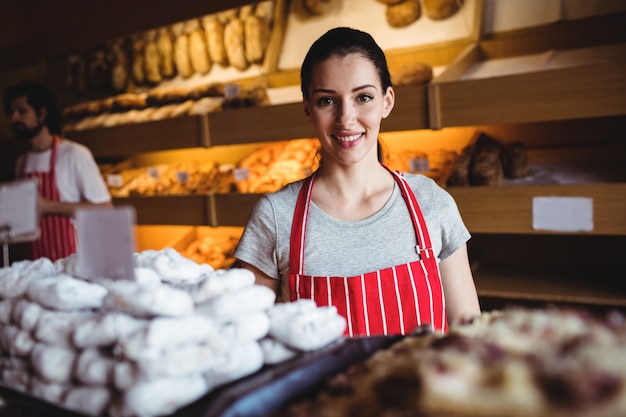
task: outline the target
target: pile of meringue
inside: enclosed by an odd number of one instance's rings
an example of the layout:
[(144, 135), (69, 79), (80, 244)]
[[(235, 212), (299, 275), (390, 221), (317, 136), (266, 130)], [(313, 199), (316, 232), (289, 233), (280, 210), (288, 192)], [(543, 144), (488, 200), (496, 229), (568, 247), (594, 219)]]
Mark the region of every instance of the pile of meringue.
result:
[(76, 254), (53, 263), (44, 257), (35, 261), (21, 261), (0, 270), (0, 380), (3, 385), (65, 408), (88, 415), (122, 417), (167, 415), (192, 402), (218, 387), (256, 372), (266, 365), (277, 364), (304, 352), (318, 350), (342, 338), (346, 323), (333, 307), (319, 307), (311, 300), (275, 304), (275, 293), (267, 287), (254, 284), (254, 274), (244, 269), (214, 270), (209, 265), (197, 264), (168, 247), (161, 251), (149, 250), (134, 254), (134, 280), (118, 280), (80, 277)]

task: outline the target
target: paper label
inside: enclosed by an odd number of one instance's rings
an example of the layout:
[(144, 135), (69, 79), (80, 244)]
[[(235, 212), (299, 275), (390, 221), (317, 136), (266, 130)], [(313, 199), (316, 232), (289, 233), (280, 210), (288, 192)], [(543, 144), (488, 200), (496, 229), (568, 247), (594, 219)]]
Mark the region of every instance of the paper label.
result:
[(534, 197), (532, 204), (532, 221), (534, 230), (541, 230), (565, 232), (588, 232), (593, 231), (593, 199), (586, 197)]
[(121, 206), (117, 207), (92, 207), (77, 210), (76, 217), (78, 271), (82, 277), (91, 278), (134, 279), (133, 256), (135, 249), (135, 238), (134, 234), (135, 216), (135, 209), (130, 206)]
[(249, 169), (247, 167), (245, 168), (238, 168), (234, 169), (233, 174), (235, 182), (236, 182), (249, 179), (250, 175)]
[(410, 171), (413, 172), (428, 172), (430, 171), (429, 162), (428, 158), (410, 158), (409, 161)]
[(238, 98), (240, 94), (240, 86), (237, 84), (226, 84), (224, 87), (224, 98), (227, 99)]
[(160, 176), (158, 168), (154, 167), (148, 167), (147, 171), (149, 176), (154, 179), (158, 179)]
[(0, 185), (0, 242), (28, 241), (37, 239), (39, 235), (39, 225), (37, 209), (38, 191), (37, 181), (32, 179), (11, 182)]
[(124, 185), (123, 182), (123, 178), (121, 175), (117, 174), (108, 174), (106, 178), (107, 184), (110, 187), (121, 187)]
[(189, 173), (186, 171), (177, 171), (176, 176), (178, 182), (182, 184), (189, 182)]

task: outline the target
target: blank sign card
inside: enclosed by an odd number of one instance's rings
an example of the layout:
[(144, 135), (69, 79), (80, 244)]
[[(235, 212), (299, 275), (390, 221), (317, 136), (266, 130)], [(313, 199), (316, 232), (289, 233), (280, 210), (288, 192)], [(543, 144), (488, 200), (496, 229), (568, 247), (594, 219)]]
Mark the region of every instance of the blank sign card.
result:
[(532, 225), (534, 230), (540, 230), (564, 232), (589, 232), (593, 231), (593, 199), (586, 197), (534, 197), (532, 203)]

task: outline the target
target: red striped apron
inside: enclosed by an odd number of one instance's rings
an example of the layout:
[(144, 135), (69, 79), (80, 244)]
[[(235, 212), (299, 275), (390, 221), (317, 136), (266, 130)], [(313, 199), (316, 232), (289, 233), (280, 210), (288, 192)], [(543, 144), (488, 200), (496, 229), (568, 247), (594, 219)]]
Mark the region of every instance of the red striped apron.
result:
[[(70, 218), (66, 216), (53, 214), (46, 214), (40, 217), (40, 237), (38, 240), (31, 242), (31, 258), (35, 259), (43, 257), (49, 258), (52, 261), (66, 257), (76, 252), (76, 236), (74, 227)], [(51, 151), (50, 168), (48, 172), (25, 172), (27, 154), (24, 158), (20, 172), (22, 178), (38, 178), (38, 191), (42, 197), (55, 201), (60, 201), (60, 194), (56, 183), (55, 170), (57, 155), (58, 137), (55, 134)]]
[(347, 322), (345, 336), (364, 336), (394, 334), (406, 334), (419, 325), (430, 323), (437, 332), (447, 332), (447, 324), (444, 295), (438, 267), (424, 219), (414, 194), (402, 174), (390, 170), (401, 191), (413, 222), (418, 244), (416, 248), (419, 260), (396, 266), (351, 277), (329, 276), (309, 276), (304, 274), (304, 253), (306, 229), (315, 173), (305, 180), (297, 201), (293, 221), (290, 244), (290, 267), (289, 282), (290, 300), (294, 301), (304, 298), (312, 299), (320, 306), (334, 305)]

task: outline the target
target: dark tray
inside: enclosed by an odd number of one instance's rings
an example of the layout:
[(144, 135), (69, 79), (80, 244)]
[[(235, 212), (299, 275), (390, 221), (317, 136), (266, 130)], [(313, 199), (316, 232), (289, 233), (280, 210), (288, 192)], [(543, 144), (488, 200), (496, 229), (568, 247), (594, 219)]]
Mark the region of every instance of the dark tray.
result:
[[(368, 357), (377, 350), (387, 347), (401, 339), (401, 336), (375, 336), (349, 339), (343, 340), (318, 351), (303, 354), (277, 365), (267, 366), (255, 373), (214, 390), (192, 403), (176, 411), (169, 417), (265, 417), (280, 410), (293, 400), (310, 392), (327, 378)], [(73, 412), (13, 389), (0, 385), (0, 395), (7, 403), (10, 409), (16, 409), (15, 414), (5, 414), (0, 408), (0, 417), (11, 415), (35, 417), (88, 417), (84, 414)]]

